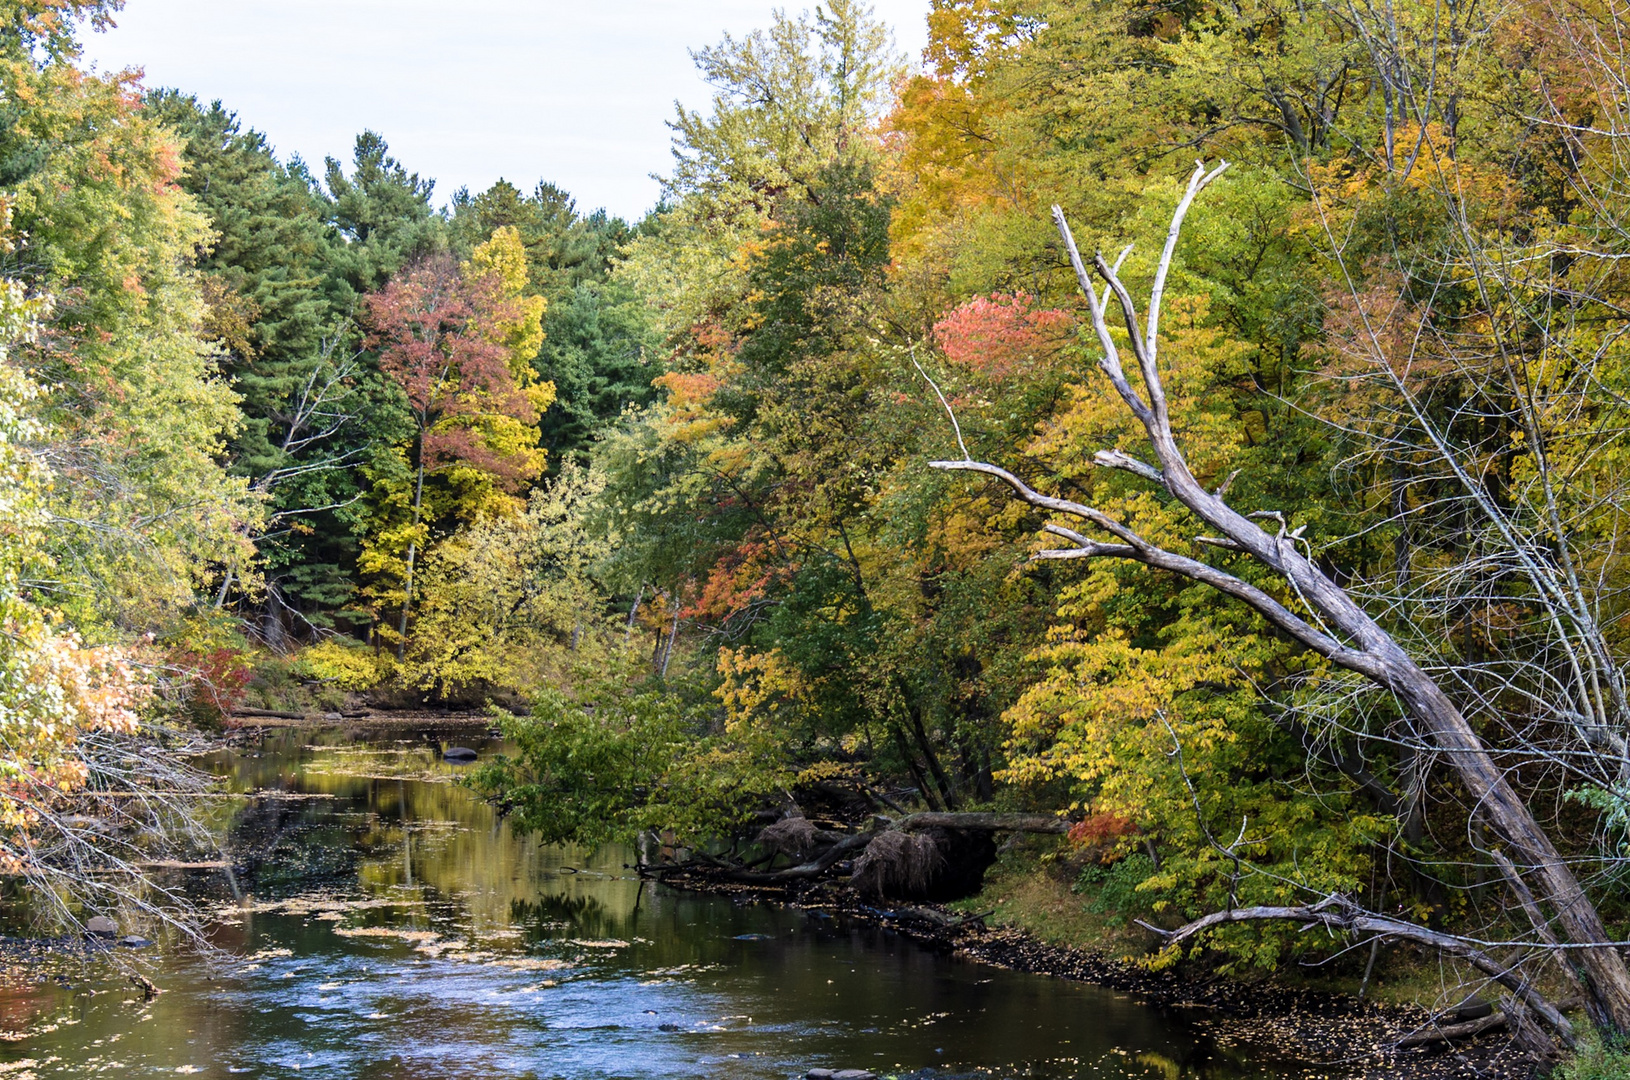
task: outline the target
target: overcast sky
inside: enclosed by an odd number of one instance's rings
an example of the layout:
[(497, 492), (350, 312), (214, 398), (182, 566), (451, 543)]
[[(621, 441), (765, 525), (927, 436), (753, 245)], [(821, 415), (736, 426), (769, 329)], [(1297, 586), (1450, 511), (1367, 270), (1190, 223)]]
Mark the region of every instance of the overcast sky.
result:
[[(129, 0), (114, 31), (85, 35), (86, 58), (103, 71), (139, 66), (149, 87), (175, 87), (224, 104), (268, 137), (282, 157), (300, 154), (317, 170), (326, 154), (348, 160), (355, 135), (365, 127), (381, 132), (407, 168), (437, 180), (436, 201), (441, 204), (462, 185), (480, 191), (502, 176), (526, 191), (541, 178), (572, 191), (584, 211), (603, 206), (624, 217), (637, 217), (655, 202), (658, 187), (647, 175), (670, 171), (669, 130), (675, 98), (695, 108), (709, 99), (686, 50), (715, 43), (726, 30), (738, 34), (769, 24), (772, 0), (420, 0)], [(915, 58), (924, 44), (927, 0), (873, 0), (878, 14), (893, 26), (898, 46)], [(781, 5), (794, 12), (805, 6), (796, 1)]]

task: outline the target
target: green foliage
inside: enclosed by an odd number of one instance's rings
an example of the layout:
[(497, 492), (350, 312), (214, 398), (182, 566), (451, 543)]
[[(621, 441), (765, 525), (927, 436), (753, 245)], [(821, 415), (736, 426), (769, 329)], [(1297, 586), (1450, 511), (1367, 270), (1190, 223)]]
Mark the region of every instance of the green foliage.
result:
[(472, 786), (510, 810), (517, 827), (538, 833), (543, 840), (591, 844), (613, 840), (631, 841), (644, 830), (668, 830), (682, 843), (704, 841), (721, 835), (750, 815), (759, 800), (790, 779), (770, 756), (731, 745), (712, 732), (711, 709), (686, 703), (678, 695), (649, 690), (628, 692), (605, 683), (576, 701), (553, 689), (540, 692), (531, 715), (503, 719), (504, 736), (516, 744), (516, 752), (481, 765), (471, 778)]
[(416, 259), (447, 251), (446, 223), (430, 204), (434, 180), (422, 180), (389, 154), (389, 145), (380, 134), (366, 130), (355, 140), (349, 176), (340, 161), (332, 157), (325, 159), (323, 201), (325, 219), (346, 242), (334, 252), (332, 263), (332, 301), (340, 310), (353, 311), (360, 296), (383, 287), (392, 275)]
[(1621, 1041), (1611, 1042), (1596, 1032), (1588, 1032), (1583, 1035), (1580, 1047), (1560, 1064), (1551, 1075), (1556, 1080), (1619, 1080), (1630, 1075), (1630, 1050)]
[(208, 234), (198, 206), (176, 183), (180, 169), (173, 140), (137, 102), (127, 76), (92, 76), (59, 62), (40, 67), (14, 63), (0, 68), (5, 100), (18, 103), (0, 159), (28, 146), (41, 150), (36, 167), (17, 183), (12, 221), (18, 243), (7, 245), (7, 264), (30, 291), (54, 301), (37, 337), (16, 352), (48, 394), (39, 414), (51, 424), (58, 481), (51, 492), (52, 540), (62, 601), (87, 628), (95, 622), (131, 628), (163, 622), (223, 565), (243, 566), (250, 558), (243, 532), (258, 516), (257, 500), (221, 464), (227, 441), (241, 423), (236, 398), (218, 372), (218, 356), (198, 335), (205, 315), (201, 278), (191, 259)]
[(584, 281), (552, 299), (544, 323), (545, 338), (536, 362), (538, 373), (557, 387), (558, 402), (541, 420), (541, 442), (556, 465), (588, 459), (594, 443), (609, 432), (628, 410), (650, 404), (658, 396), (652, 382), (662, 370), (660, 344), (651, 328), (645, 299), (623, 282), (616, 280)]
[(1128, 921), (1136, 917), (1147, 917), (1153, 914), (1152, 899), (1144, 886), (1155, 877), (1156, 869), (1152, 859), (1142, 854), (1132, 854), (1107, 866), (1094, 864), (1086, 867), (1080, 873), (1074, 886), (1074, 891), (1088, 896), (1087, 909), (1094, 914), (1109, 914)]
[(422, 570), (416, 629), (401, 672), (408, 684), (451, 696), (473, 688), (513, 688), (528, 693), (549, 685), (571, 685), (574, 673), (615, 661), (623, 633), (604, 613), (605, 603), (591, 572), (608, 551), (605, 538), (590, 527), (588, 514), (604, 483), (595, 475), (570, 465), (558, 477), (533, 493), (523, 513), (486, 515), (433, 547)]
[(243, 422), (227, 444), (232, 473), (244, 477), (269, 506), (268, 522), (255, 543), (274, 612), (287, 604), (316, 625), (327, 625), (355, 591), (357, 465), (366, 459), (366, 445), (395, 424), (388, 387), (356, 355), (357, 339), (345, 290), (335, 277), (345, 243), (326, 221), (327, 205), (302, 168), (279, 163), (262, 134), (246, 128), (218, 102), (208, 106), (172, 90), (148, 93), (145, 106), (185, 143), (180, 186), (198, 201), (215, 235), (198, 261), (206, 306), (202, 331), (219, 346), (222, 372), (239, 396)]

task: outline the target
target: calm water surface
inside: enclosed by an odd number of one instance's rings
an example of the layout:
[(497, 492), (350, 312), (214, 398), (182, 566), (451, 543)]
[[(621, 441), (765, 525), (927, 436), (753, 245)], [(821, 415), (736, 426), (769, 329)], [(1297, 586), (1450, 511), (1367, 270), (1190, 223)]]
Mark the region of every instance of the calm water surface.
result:
[[(26, 1036), (0, 1043), (0, 1077), (313, 1077), (376, 1080), (435, 1078), (789, 1078), (817, 1065), (913, 1077), (1143, 1077), (1239, 1080), (1273, 1075), (1271, 1068), (1229, 1058), (1173, 1017), (1106, 990), (959, 962), (881, 930), (779, 908), (641, 886), (623, 866), (630, 852), (541, 845), (513, 834), (491, 809), (448, 780), (458, 770), (439, 761), (434, 737), (384, 742), (338, 732), (284, 732), (214, 763), (240, 788), (302, 796), (221, 801), (218, 824), (242, 872), (185, 871), (187, 887), (220, 908), (214, 941), (227, 955), (208, 959), (173, 951), (126, 952), (165, 992), (149, 1003), (106, 963), (65, 968), (66, 980), (0, 988), (0, 1027)], [(453, 739), (489, 753), (496, 744)]]

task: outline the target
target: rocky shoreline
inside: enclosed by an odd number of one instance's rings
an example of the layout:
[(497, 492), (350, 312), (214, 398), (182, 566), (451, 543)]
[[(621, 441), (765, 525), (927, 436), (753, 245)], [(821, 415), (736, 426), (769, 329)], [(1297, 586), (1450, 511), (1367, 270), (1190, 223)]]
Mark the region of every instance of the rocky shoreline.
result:
[(851, 890), (826, 887), (804, 889), (750, 887), (694, 876), (666, 875), (664, 883), (676, 888), (734, 896), (743, 901), (768, 902), (879, 925), (967, 961), (1023, 972), (1090, 983), (1127, 994), (1143, 1004), (1173, 1011), (1225, 1049), (1272, 1061), (1284, 1080), (1530, 1080), (1538, 1066), (1497, 1029), (1471, 1039), (1401, 1047), (1402, 1040), (1433, 1029), (1433, 1015), (1418, 1007), (1367, 1002), (1336, 993), (1212, 975), (1192, 977), (1169, 970), (1153, 971), (1087, 950), (1045, 943), (1025, 931), (1009, 927), (987, 927), (981, 919), (934, 904), (913, 904), (890, 908), (868, 903)]

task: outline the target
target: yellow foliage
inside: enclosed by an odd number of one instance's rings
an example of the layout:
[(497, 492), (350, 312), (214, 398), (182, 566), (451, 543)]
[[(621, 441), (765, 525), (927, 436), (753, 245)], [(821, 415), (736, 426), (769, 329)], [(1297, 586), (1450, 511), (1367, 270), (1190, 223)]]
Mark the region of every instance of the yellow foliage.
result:
[[(513, 311), (512, 317), (495, 320), (494, 341), (509, 349), (512, 374), (523, 387), (536, 378), (531, 364), (543, 342), (542, 317), (547, 307), (544, 297), (526, 294), (529, 277), (525, 250), (519, 231), (512, 226), (504, 226), (494, 231), (489, 240), (476, 248), (461, 270), (471, 279), (491, 278)], [(540, 412), (554, 399), (552, 384), (544, 384), (549, 386), (548, 400), (536, 404)]]
[(721, 648), (718, 655), (718, 668), (724, 680), (714, 694), (726, 705), (726, 731), (734, 736), (753, 726), (774, 728), (792, 720), (811, 705), (808, 685), (800, 672), (784, 658), (778, 649), (759, 653)]
[(303, 649), (296, 660), (297, 668), (305, 674), (345, 690), (358, 691), (373, 688), (388, 680), (394, 668), (393, 658), (366, 646), (345, 643), (337, 639), (329, 638)]

